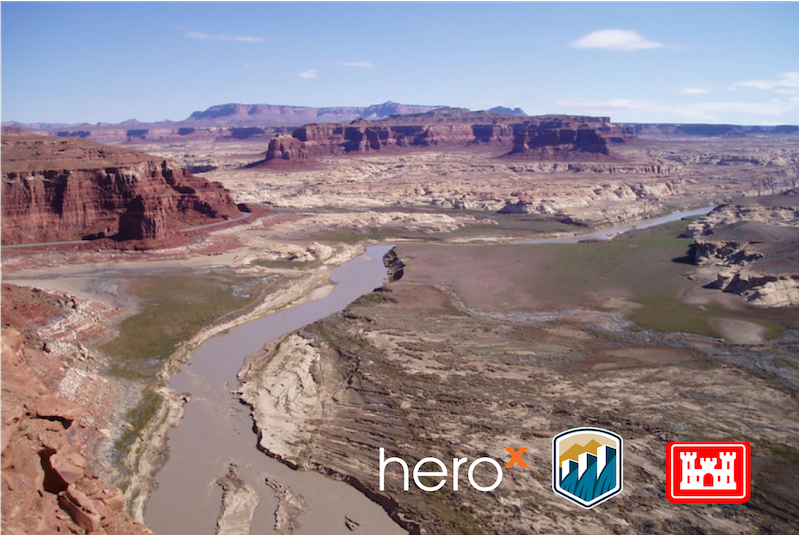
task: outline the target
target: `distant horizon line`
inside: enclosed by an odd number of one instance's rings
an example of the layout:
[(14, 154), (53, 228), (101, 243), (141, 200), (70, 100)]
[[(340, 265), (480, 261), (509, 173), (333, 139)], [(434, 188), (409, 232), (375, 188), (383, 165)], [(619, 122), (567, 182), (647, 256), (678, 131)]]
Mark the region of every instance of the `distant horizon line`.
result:
[[(421, 104), (410, 104), (389, 100), (383, 102), (365, 105), (350, 105), (314, 106), (298, 104), (276, 104), (265, 102), (256, 103), (230, 102), (219, 104), (212, 104), (204, 109), (192, 111), (185, 119), (163, 119), (151, 121), (141, 121), (134, 117), (117, 122), (109, 121), (88, 122), (35, 121), (3, 120), (0, 123), (3, 127), (13, 126), (49, 128), (62, 127), (97, 126), (122, 126), (126, 123), (132, 123), (144, 125), (154, 125), (166, 123), (181, 123), (189, 121), (194, 114), (205, 112), (214, 108), (229, 106), (245, 106), (249, 107), (266, 106), (281, 108), (310, 109), (315, 110), (340, 109), (365, 109), (387, 105), (431, 108), (427, 111), (451, 109), (468, 111), (473, 113), (488, 112), (501, 108), (520, 112), (525, 115), (516, 115), (521, 118), (526, 117), (530, 118), (548, 116), (589, 117), (608, 117), (614, 124), (641, 125), (704, 125), (762, 127), (798, 126), (792, 123), (769, 122), (755, 123), (668, 121), (647, 121), (643, 120), (629, 121), (615, 121), (611, 116), (598, 114), (594, 115), (582, 113), (546, 113), (530, 115), (519, 106), (498, 105), (491, 108), (475, 110), (461, 106)], [(262, 126), (292, 126), (275, 124)], [(419, 113), (414, 113), (406, 115), (415, 115)]]

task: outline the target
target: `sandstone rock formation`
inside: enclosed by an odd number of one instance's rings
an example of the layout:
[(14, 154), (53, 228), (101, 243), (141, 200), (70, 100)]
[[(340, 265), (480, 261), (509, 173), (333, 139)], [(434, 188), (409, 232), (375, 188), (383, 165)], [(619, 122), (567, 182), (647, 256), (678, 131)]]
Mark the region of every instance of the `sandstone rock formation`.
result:
[[(188, 118), (176, 121), (170, 120), (148, 123), (132, 119), (117, 124), (107, 123), (92, 124), (32, 123), (5, 122), (3, 127), (16, 127), (26, 131), (55, 136), (86, 138), (105, 143), (194, 140), (269, 139), (274, 135), (291, 133), (291, 128), (310, 123), (348, 123), (357, 119), (378, 120), (399, 116), (419, 114), (448, 108), (443, 106), (408, 105), (389, 101), (381, 104), (351, 107), (322, 107), (232, 103), (212, 106), (205, 110), (193, 112)], [(698, 137), (731, 139), (757, 136), (774, 137), (799, 136), (799, 125), (759, 126), (741, 125), (639, 123), (624, 126), (640, 135), (676, 138)], [(487, 111), (495, 114), (515, 117), (517, 122), (529, 116), (521, 109), (498, 106)]]
[[(20, 292), (34, 293), (28, 289), (15, 289), (3, 286), (2, 366), (2, 509), (3, 533), (13, 535), (69, 532), (73, 533), (151, 535), (151, 531), (125, 514), (125, 500), (121, 491), (98, 477), (91, 455), (89, 440), (99, 434), (100, 415), (79, 404), (64, 397), (59, 389), (67, 361), (62, 354), (44, 352), (41, 341), (34, 333), (19, 330), (24, 324), (19, 314)], [(28, 316), (37, 310), (33, 295), (33, 307), (24, 311)]]
[(549, 158), (568, 155), (585, 154), (595, 154), (610, 155), (607, 136), (619, 142), (635, 136), (634, 128), (616, 126), (611, 123), (609, 118), (573, 117), (548, 117), (541, 120), (529, 121), (514, 126), (514, 145), (511, 154), (535, 154), (540, 157)]
[(740, 295), (751, 305), (763, 307), (778, 307), (799, 306), (799, 192), (793, 190), (781, 195), (743, 199), (717, 207), (707, 216), (689, 225), (684, 235), (697, 238), (694, 257), (696, 264), (716, 266), (720, 269), (714, 286), (722, 290)]
[(101, 145), (77, 138), (50, 138), (27, 134), (4, 134), (2, 142), (2, 245), (99, 238), (111, 238), (116, 241), (134, 240), (163, 241), (174, 237), (184, 228), (234, 218), (240, 213), (229, 193), (222, 185), (199, 178), (167, 161), (160, 160), (143, 153)]
[(534, 157), (538, 159), (577, 160), (609, 154), (608, 141), (621, 142), (635, 137), (634, 128), (613, 125), (608, 118), (555, 116), (533, 117), (521, 123), (518, 116), (489, 112), (474, 112), (453, 108), (444, 108), (421, 114), (391, 117), (378, 121), (356, 120), (349, 124), (309, 124), (296, 129), (290, 136), (301, 143), (291, 141), (285, 136), (274, 137), (265, 156), (265, 163), (280, 160), (302, 160), (315, 157), (418, 147), (459, 147), (487, 145), (501, 147), (515, 156)]
[(299, 161), (308, 159), (308, 152), (303, 142), (293, 136), (287, 135), (279, 135), (270, 141), (266, 154), (266, 160), (273, 161)]
[(223, 504), (217, 522), (216, 535), (249, 535), (254, 514), (260, 500), (257, 493), (241, 478), (235, 465), (231, 463), (227, 474), (216, 481), (223, 490)]
[(11, 121), (3, 124), (5, 128), (14, 128), (46, 135), (69, 138), (86, 138), (105, 143), (137, 143), (143, 141), (163, 141), (187, 139), (198, 139), (223, 140), (253, 138), (269, 139), (276, 134), (291, 132), (287, 128), (312, 123), (344, 123), (359, 119), (375, 120), (391, 116), (422, 113), (438, 108), (438, 106), (408, 105), (389, 101), (381, 104), (355, 107), (317, 107), (261, 104), (245, 104), (235, 103), (212, 106), (205, 110), (193, 112), (187, 119), (176, 121), (169, 120), (147, 123), (132, 119), (116, 124), (108, 123), (90, 124), (32, 123), (24, 124)]

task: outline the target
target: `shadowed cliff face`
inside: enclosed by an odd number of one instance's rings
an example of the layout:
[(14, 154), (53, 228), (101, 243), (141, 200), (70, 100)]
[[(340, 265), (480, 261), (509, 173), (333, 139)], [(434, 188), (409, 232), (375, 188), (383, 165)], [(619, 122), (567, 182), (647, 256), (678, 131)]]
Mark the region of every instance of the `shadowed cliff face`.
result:
[(197, 177), (167, 161), (160, 161), (146, 154), (115, 147), (108, 147), (80, 139), (47, 138), (28, 134), (4, 134), (2, 145), (2, 214), (3, 220), (2, 245), (110, 237), (118, 241), (133, 240), (167, 240), (183, 228), (233, 218), (240, 213), (228, 191), (222, 186)]
[(555, 147), (561, 149), (579, 150), (591, 153), (609, 154), (606, 139), (592, 129), (586, 128), (574, 128), (545, 125), (521, 125), (515, 129), (513, 153), (521, 153), (546, 147)]
[(298, 161), (325, 156), (430, 147), (450, 148), (473, 146), (489, 146), (504, 149), (512, 156), (538, 159), (552, 157), (563, 159), (583, 159), (587, 156), (601, 157), (609, 155), (608, 138), (618, 143), (636, 136), (633, 127), (623, 127), (612, 124), (608, 118), (553, 116), (534, 118), (519, 123), (519, 117), (488, 112), (473, 112), (449, 109), (402, 117), (395, 116), (377, 123), (358, 119), (348, 125), (322, 124), (310, 124), (296, 129), (291, 136), (278, 136), (271, 141), (264, 162), (277, 160)]

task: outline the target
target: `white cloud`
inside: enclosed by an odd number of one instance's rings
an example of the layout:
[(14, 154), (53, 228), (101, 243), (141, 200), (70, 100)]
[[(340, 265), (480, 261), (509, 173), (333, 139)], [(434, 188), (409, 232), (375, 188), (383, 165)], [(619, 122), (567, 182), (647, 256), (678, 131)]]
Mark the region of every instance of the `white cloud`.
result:
[(360, 62), (331, 62), (331, 64), (351, 68), (376, 68), (376, 65), (374, 63), (367, 61)]
[(663, 43), (649, 40), (642, 35), (633, 31), (617, 29), (610, 29), (606, 30), (600, 30), (590, 33), (571, 43), (569, 45), (576, 48), (591, 49), (603, 49), (619, 51), (634, 51), (648, 49), (661, 48), (665, 46)]
[(301, 78), (312, 79), (317, 77), (318, 73), (317, 71), (313, 69), (309, 69), (298, 74), (297, 76)]
[(711, 88), (699, 86), (686, 86), (688, 87), (683, 87), (679, 89), (680, 93), (688, 95), (699, 95), (711, 93), (713, 91)]
[(794, 71), (790, 71), (781, 74), (777, 80), (753, 80), (738, 82), (732, 85), (730, 89), (734, 90), (738, 88), (754, 88), (767, 91), (773, 91), (780, 94), (799, 94), (799, 72)]
[(564, 108), (573, 113), (609, 116), (628, 114), (645, 114), (649, 116), (656, 114), (674, 114), (691, 120), (708, 121), (717, 121), (725, 114), (745, 114), (780, 117), (790, 112), (799, 110), (799, 98), (793, 98), (786, 101), (775, 99), (765, 102), (718, 102), (682, 104), (678, 103), (664, 103), (653, 101), (639, 101), (624, 99), (613, 99), (603, 100), (581, 99), (558, 100), (554, 104), (560, 108)]
[(232, 36), (217, 34), (210, 34), (190, 31), (184, 33), (184, 36), (193, 39), (204, 40), (232, 41), (236, 42), (259, 43), (264, 43), (265, 39), (259, 37), (241, 36)]

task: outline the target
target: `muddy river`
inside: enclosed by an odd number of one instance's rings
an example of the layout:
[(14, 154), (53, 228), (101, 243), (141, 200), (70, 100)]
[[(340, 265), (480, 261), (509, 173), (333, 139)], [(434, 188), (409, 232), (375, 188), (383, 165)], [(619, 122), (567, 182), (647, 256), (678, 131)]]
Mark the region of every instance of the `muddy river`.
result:
[[(332, 280), (336, 283), (335, 290), (326, 298), (296, 306), (234, 328), (207, 341), (194, 352), (190, 360), (171, 381), (172, 388), (191, 395), (181, 425), (169, 432), (169, 460), (157, 475), (158, 488), (149, 500), (145, 513), (145, 522), (157, 535), (213, 535), (222, 500), (222, 491), (215, 481), (225, 474), (230, 463), (235, 463), (243, 479), (259, 494), (260, 502), (253, 519), (251, 533), (265, 534), (274, 533), (274, 517), (277, 501), (271, 488), (265, 484), (265, 479), (282, 484), (303, 497), (306, 505), (305, 512), (299, 516), (300, 528), (294, 533), (303, 534), (323, 533), (344, 535), (352, 533), (345, 523), (345, 516), (360, 522), (359, 533), (401, 534), (406, 532), (394, 523), (381, 508), (349, 485), (332, 480), (318, 473), (294, 471), (256, 449), (257, 440), (249, 409), (238, 402), (236, 377), (245, 356), (261, 349), (266, 342), (341, 310), (360, 296), (382, 285), (387, 272), (381, 260), (391, 245), (370, 246), (365, 254), (333, 270)], [(574, 237), (515, 242), (521, 244), (556, 243), (574, 243), (588, 239), (607, 239), (633, 228), (644, 228), (710, 212), (710, 208), (703, 208), (627, 225), (610, 228)]]
[(708, 214), (715, 206), (711, 206), (693, 210), (678, 212), (665, 216), (598, 230), (591, 233), (577, 235), (560, 238), (549, 238), (534, 240), (512, 242), (516, 244), (535, 244), (558, 243), (576, 243), (587, 240), (609, 240), (619, 234), (635, 229), (643, 229), (679, 220), (683, 218)]
[(298, 534), (352, 534), (345, 524), (345, 516), (360, 522), (359, 533), (401, 534), (407, 532), (394, 523), (383, 509), (347, 484), (330, 479), (318, 473), (294, 471), (256, 449), (257, 439), (248, 407), (241, 405), (232, 391), (237, 388), (236, 374), (242, 366), (245, 356), (261, 349), (266, 342), (341, 310), (349, 303), (383, 284), (387, 272), (381, 259), (391, 246), (370, 246), (364, 254), (333, 270), (334, 291), (324, 299), (299, 305), (234, 328), (205, 342), (193, 354), (190, 360), (171, 381), (172, 388), (192, 396), (180, 425), (169, 432), (169, 460), (157, 475), (158, 488), (149, 500), (145, 513), (145, 522), (157, 535), (214, 535), (222, 498), (222, 490), (214, 481), (226, 474), (229, 463), (235, 463), (242, 478), (259, 494), (260, 504), (256, 510), (250, 532), (261, 534), (279, 533), (273, 530), (277, 501), (271, 488), (265, 484), (265, 479), (282, 484), (303, 497), (307, 508), (299, 517)]

